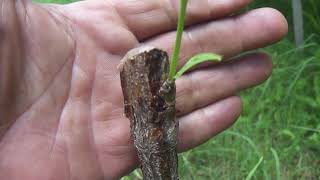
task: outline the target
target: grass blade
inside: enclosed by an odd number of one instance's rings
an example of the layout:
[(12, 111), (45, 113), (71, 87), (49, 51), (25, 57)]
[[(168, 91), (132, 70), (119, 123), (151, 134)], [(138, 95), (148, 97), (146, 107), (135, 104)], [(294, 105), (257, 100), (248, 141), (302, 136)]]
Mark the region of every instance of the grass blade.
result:
[(262, 157), (261, 157), (258, 162), (255, 166), (249, 173), (245, 180), (250, 180), (252, 178), (259, 166), (262, 162), (264, 158)]
[(281, 176), (280, 163), (279, 157), (276, 151), (274, 150), (276, 149), (271, 148), (271, 151), (274, 157), (276, 165), (276, 180), (281, 180)]

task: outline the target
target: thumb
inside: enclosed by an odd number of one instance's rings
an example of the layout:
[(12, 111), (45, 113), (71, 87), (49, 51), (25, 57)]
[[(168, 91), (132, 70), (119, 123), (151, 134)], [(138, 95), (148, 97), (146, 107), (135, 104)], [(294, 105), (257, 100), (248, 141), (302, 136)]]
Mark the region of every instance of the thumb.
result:
[(18, 15), (18, 10), (26, 5), (22, 5), (28, 1), (4, 0), (0, 0), (0, 3), (2, 7), (0, 10), (0, 118), (0, 136), (10, 124), (10, 119), (11, 112), (13, 108), (14, 95), (16, 90), (16, 80), (20, 71), (19, 67), (21, 67), (22, 47), (19, 46), (22, 44), (21, 31)]

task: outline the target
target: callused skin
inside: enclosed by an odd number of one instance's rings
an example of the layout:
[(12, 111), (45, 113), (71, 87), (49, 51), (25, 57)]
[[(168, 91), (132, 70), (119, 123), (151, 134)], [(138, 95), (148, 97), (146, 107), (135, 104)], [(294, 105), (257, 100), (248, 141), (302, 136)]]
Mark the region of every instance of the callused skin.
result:
[[(44, 5), (34, 4), (28, 1), (0, 0), (0, 86), (0, 124), (1, 128), (0, 157), (0, 176), (10, 180), (39, 180), (118, 179), (137, 167), (138, 162), (129, 131), (129, 120), (123, 116), (123, 98), (121, 90), (119, 73), (116, 67), (127, 51), (142, 44), (153, 45), (169, 52), (175, 35), (176, 5), (177, 1), (165, 1), (159, 0), (149, 1), (101, 0), (83, 1), (67, 5)], [(261, 83), (268, 77), (271, 71), (271, 61), (266, 55), (257, 53), (245, 56), (224, 64), (196, 70), (182, 77), (177, 82), (177, 103), (176, 107), (181, 126), (179, 133), (180, 141), (178, 149), (182, 151), (192, 148), (206, 141), (232, 124), (241, 113), (241, 103), (239, 98), (234, 96), (238, 91)], [(227, 57), (231, 57), (244, 51), (262, 47), (279, 40), (287, 33), (287, 24), (282, 15), (273, 9), (256, 10), (240, 16), (224, 18), (246, 6), (250, 0), (233, 0), (220, 4), (208, 1), (191, 1), (187, 17), (187, 25), (192, 26), (203, 22), (207, 22), (188, 30), (183, 36), (184, 40), (181, 63), (196, 52), (213, 51)], [(219, 89), (213, 93), (207, 89)]]

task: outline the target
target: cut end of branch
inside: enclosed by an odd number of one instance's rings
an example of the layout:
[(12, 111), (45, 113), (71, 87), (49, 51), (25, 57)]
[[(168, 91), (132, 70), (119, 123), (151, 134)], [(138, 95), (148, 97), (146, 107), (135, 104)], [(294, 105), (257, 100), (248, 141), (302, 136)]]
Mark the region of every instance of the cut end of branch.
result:
[(120, 73), (123, 69), (123, 65), (124, 67), (125, 62), (144, 52), (149, 52), (153, 50), (154, 49), (156, 49), (156, 47), (150, 46), (142, 46), (135, 48), (129, 51), (123, 58), (120, 62), (118, 66), (117, 67), (117, 68)]

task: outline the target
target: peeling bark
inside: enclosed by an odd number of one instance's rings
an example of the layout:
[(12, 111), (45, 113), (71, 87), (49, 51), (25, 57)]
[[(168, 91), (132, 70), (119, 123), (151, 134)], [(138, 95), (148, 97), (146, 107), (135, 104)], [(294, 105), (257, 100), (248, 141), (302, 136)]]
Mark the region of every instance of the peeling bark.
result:
[(131, 127), (131, 132), (138, 155), (141, 162), (141, 167), (143, 174), (145, 180), (178, 180), (178, 168), (177, 149), (176, 151), (177, 141), (178, 123), (175, 117), (175, 97), (176, 91), (174, 82), (168, 79), (169, 73), (169, 63), (167, 53), (156, 48), (148, 47), (131, 50), (124, 58), (119, 66), (122, 89), (124, 97), (125, 116), (130, 119)]

